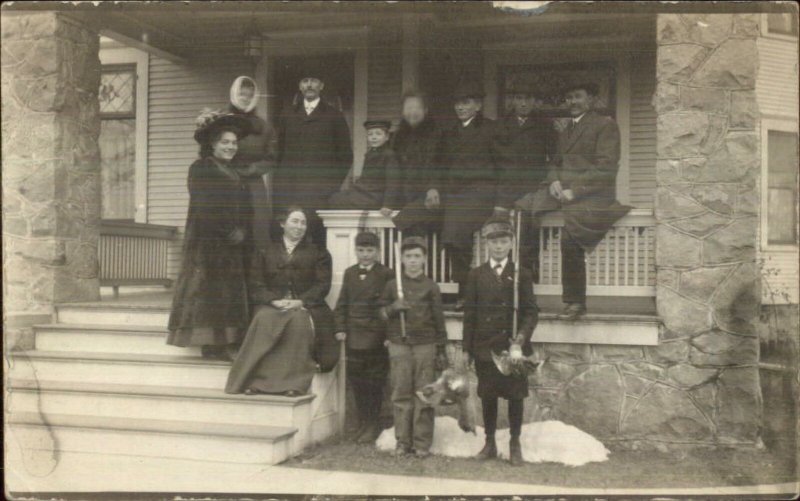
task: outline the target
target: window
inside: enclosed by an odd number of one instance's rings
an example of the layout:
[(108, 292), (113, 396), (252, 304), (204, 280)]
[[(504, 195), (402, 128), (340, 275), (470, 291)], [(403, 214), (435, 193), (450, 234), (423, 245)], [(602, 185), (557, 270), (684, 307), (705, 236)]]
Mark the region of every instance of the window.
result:
[(775, 13), (773, 14), (767, 14), (767, 31), (771, 34), (784, 35), (798, 37), (798, 18), (796, 13)]
[(103, 67), (98, 95), (100, 108), (101, 128), (99, 141), (101, 158), (102, 209), (101, 214), (102, 219), (134, 220), (136, 209), (135, 195), (136, 187), (135, 164), (136, 158), (136, 64), (132, 65), (108, 65)]
[(767, 245), (792, 245), (797, 243), (797, 217), (796, 210), (797, 206), (798, 166), (798, 133), (778, 130), (767, 130), (767, 137)]

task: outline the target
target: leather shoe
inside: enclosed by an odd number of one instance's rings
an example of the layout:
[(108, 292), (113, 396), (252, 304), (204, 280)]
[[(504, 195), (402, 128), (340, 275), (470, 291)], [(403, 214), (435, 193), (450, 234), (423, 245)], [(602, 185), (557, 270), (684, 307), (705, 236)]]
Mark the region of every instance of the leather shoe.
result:
[(512, 466), (522, 466), (523, 460), (521, 450), (521, 445), (518, 437), (511, 437), (509, 445), (509, 449), (510, 455), (509, 459)]
[(568, 303), (564, 309), (561, 315), (563, 319), (572, 321), (577, 319), (586, 313), (586, 308), (584, 304), (580, 303)]
[(494, 437), (487, 437), (484, 445), (480, 452), (476, 455), (476, 459), (481, 460), (486, 460), (493, 459), (497, 457), (497, 449), (496, 442)]
[(408, 447), (402, 444), (398, 443), (393, 453), (394, 457), (402, 457), (407, 455), (411, 453), (411, 449)]

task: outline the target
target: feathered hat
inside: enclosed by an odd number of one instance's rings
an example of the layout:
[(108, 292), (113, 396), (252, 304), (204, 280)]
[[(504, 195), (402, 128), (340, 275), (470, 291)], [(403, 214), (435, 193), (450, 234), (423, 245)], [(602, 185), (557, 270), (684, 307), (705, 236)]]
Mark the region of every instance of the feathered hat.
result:
[(251, 130), (251, 125), (249, 120), (245, 117), (241, 115), (226, 112), (219, 110), (212, 110), (205, 107), (195, 121), (196, 129), (194, 135), (194, 139), (200, 144), (206, 144), (215, 131), (222, 127), (227, 126), (235, 128), (238, 133), (236, 137), (240, 140), (250, 134)]

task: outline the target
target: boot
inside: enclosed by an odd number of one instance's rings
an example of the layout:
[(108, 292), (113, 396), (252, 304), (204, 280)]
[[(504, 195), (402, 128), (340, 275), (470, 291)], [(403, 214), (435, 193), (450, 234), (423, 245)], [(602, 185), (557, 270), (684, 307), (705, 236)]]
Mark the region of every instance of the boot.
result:
[(371, 422), (367, 423), (362, 432), (357, 439), (357, 443), (362, 444), (371, 444), (375, 442), (380, 434), (381, 431), (376, 420)]
[(485, 444), (481, 450), (476, 456), (476, 459), (481, 460), (486, 460), (493, 459), (497, 457), (497, 448), (495, 438), (493, 435), (487, 435), (486, 438)]
[(510, 458), (509, 458), (511, 466), (522, 466), (523, 461), (520, 442), (519, 437), (512, 436), (510, 440), (509, 448), (510, 454)]

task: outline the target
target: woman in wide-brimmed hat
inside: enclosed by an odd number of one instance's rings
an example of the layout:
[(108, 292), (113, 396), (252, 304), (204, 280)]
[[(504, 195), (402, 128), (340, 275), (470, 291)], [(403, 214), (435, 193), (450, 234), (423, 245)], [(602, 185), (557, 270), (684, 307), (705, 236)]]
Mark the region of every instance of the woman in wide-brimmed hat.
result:
[(183, 267), (176, 284), (169, 324), (168, 344), (179, 346), (202, 346), (203, 357), (232, 359), (247, 327), (249, 319), (246, 284), (246, 264), (252, 251), (252, 238), (248, 223), (252, 218), (252, 206), (247, 185), (231, 163), (238, 150), (238, 141), (250, 133), (249, 121), (238, 115), (208, 110), (204, 110), (198, 118), (194, 138), (200, 145), (200, 158), (191, 165), (188, 175), (188, 187), (190, 198), (183, 252)]

